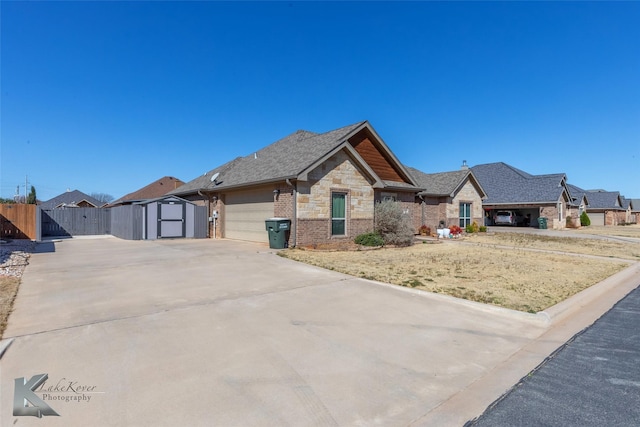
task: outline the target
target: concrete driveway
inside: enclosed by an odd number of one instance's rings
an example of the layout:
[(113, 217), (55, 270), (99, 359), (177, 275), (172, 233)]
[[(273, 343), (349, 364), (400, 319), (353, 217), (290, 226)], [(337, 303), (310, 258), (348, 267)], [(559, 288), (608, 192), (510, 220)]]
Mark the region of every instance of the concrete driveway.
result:
[[(637, 268), (627, 273), (597, 304), (583, 298), (578, 313), (564, 307), (561, 325), (548, 322), (549, 316), (524, 314), (364, 280), (282, 259), (263, 245), (224, 240), (127, 241), (114, 238), (69, 240), (42, 244), (27, 266), (4, 339), (14, 339), (0, 360), (0, 425), (46, 426), (150, 426), (395, 425), (460, 425), (476, 416), (569, 337), (594, 320), (630, 289), (625, 277), (638, 275)], [(36, 374), (49, 374), (45, 384), (33, 392), (58, 414), (45, 419), (12, 415), (16, 377), (28, 381)]]

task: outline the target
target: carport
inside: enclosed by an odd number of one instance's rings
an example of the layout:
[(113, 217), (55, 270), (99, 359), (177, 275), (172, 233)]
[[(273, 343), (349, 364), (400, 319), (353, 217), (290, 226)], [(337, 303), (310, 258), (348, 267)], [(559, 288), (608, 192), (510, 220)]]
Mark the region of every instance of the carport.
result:
[(525, 206), (521, 205), (497, 205), (483, 206), (485, 213), (485, 225), (494, 225), (493, 218), (494, 214), (499, 211), (515, 211), (518, 215), (518, 216), (523, 218), (522, 222), (518, 223), (518, 226), (527, 226), (525, 219), (528, 219), (528, 226), (538, 228), (538, 219), (540, 216), (540, 207)]

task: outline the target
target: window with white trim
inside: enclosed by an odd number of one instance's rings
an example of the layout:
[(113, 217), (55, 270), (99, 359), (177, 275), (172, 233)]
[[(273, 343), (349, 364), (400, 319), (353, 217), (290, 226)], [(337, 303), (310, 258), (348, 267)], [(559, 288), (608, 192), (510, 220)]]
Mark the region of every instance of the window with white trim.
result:
[(563, 206), (562, 202), (558, 202), (557, 208), (558, 212), (558, 220), (562, 221), (563, 217)]
[(459, 226), (464, 229), (467, 225), (471, 224), (471, 203), (464, 202), (460, 202), (459, 207)]

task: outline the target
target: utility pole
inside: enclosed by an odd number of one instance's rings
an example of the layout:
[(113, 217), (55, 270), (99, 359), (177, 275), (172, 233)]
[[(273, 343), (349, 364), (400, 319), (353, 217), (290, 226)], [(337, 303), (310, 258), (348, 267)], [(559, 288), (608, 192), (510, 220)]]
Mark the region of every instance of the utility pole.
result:
[(25, 205), (27, 203), (27, 199), (28, 183), (28, 177), (29, 176), (25, 175), (25, 196), (24, 201)]

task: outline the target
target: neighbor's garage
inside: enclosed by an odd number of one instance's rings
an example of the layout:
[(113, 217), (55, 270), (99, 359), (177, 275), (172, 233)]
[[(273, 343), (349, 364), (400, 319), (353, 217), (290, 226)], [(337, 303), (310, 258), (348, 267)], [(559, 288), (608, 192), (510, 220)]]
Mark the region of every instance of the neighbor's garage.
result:
[(223, 219), (224, 227), (224, 237), (234, 239), (258, 242), (268, 243), (268, 234), (265, 227), (265, 220), (274, 216), (274, 196), (271, 188), (256, 189), (227, 193), (225, 197), (225, 214)]
[(590, 225), (595, 226), (604, 226), (605, 224), (605, 214), (602, 212), (587, 212), (590, 221)]

